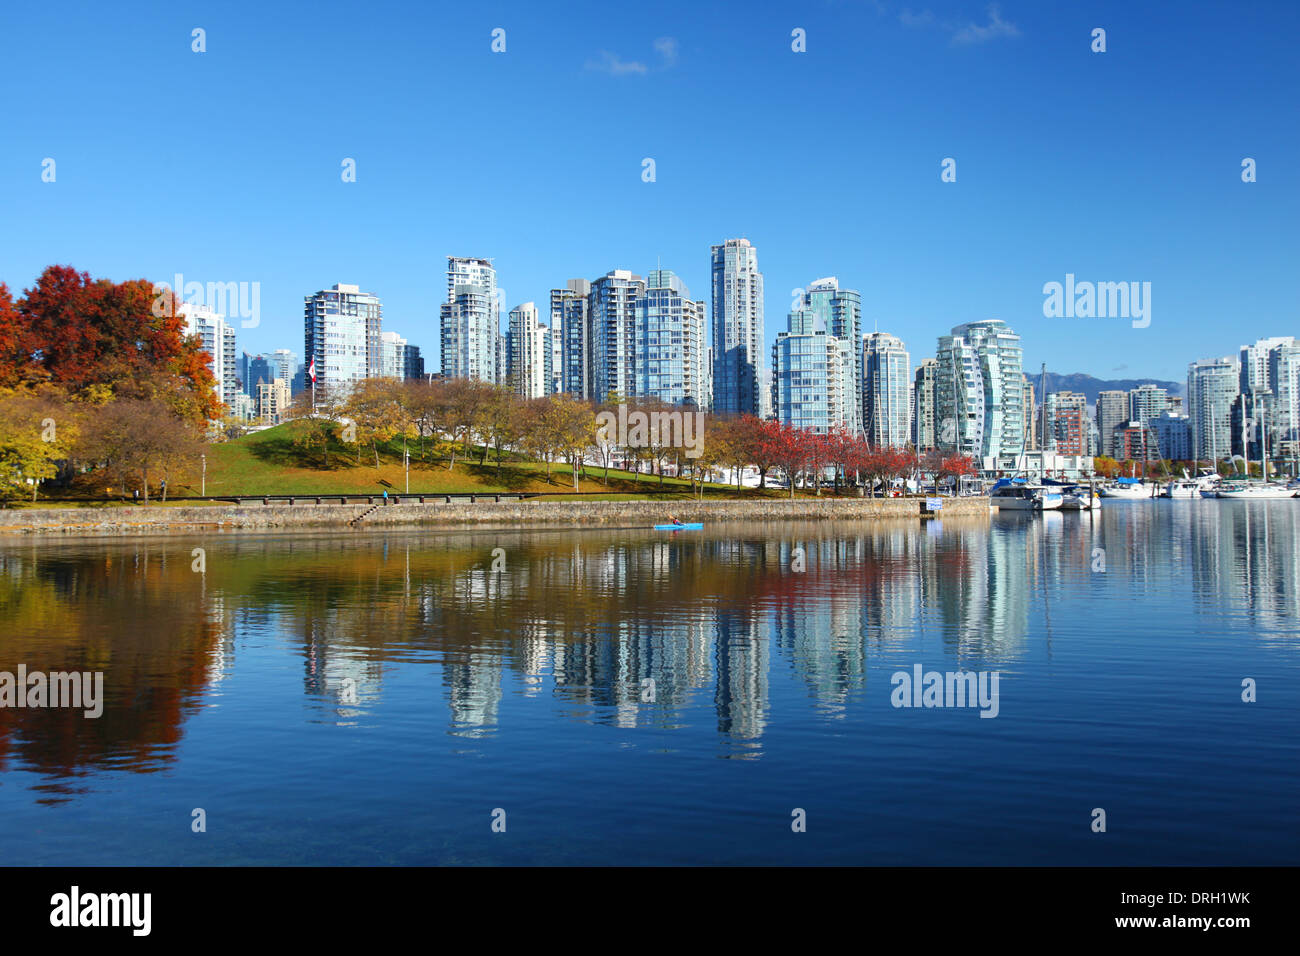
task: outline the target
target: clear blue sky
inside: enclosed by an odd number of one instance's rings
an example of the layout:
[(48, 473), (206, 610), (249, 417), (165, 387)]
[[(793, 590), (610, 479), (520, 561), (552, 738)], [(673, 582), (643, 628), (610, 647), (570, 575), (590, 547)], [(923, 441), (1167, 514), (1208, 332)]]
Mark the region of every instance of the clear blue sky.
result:
[[(437, 369), (438, 316), (447, 254), (493, 256), (510, 304), (545, 298), (567, 279), (625, 267), (643, 275), (659, 261), (682, 276), (696, 298), (709, 299), (709, 245), (733, 236), (751, 239), (766, 277), (768, 340), (784, 327), (792, 289), (829, 274), (863, 293), (864, 325), (903, 336), (915, 362), (934, 353), (936, 337), (960, 322), (1001, 317), (1022, 335), (1028, 369), (1183, 380), (1189, 359), (1226, 354), (1262, 335), (1300, 334), (1296, 305), (1299, 3), (1088, 3), (813, 0), (803, 3), (511, 3), (351, 2), (6, 2), (0, 12), (0, 279), (20, 291), (49, 263), (68, 263), (101, 277), (261, 282), (262, 326), (238, 332), (241, 350), (302, 349), (302, 296), (341, 281), (382, 296), (385, 327), (405, 334)], [(1152, 282), (1152, 324), (1143, 330), (1122, 319), (1044, 319), (1042, 285), (1070, 273), (1084, 280)], [(1090, 52), (1092, 28), (1107, 29), (1107, 53)], [(1241, 182), (1242, 158), (1258, 161), (1258, 183)], [(357, 159), (357, 183), (340, 181), (342, 158)], [(957, 159), (957, 183), (939, 181), (944, 157)], [(206, 29), (207, 53), (191, 53), (192, 28)], [(807, 53), (791, 52), (793, 28), (807, 30)], [(491, 53), (491, 30), (506, 29), (506, 53)], [(57, 160), (57, 182), (40, 181), (44, 157)], [(657, 182), (642, 182), (642, 158), (655, 158)]]

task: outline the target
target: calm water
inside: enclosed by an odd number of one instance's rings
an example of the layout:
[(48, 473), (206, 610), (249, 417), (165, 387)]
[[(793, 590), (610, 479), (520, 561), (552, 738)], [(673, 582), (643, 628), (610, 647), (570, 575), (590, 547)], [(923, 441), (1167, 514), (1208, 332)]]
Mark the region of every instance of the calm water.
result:
[[(965, 864), (1298, 864), (1300, 776), (1300, 501), (1109, 503), (1098, 518), (1068, 514), (929, 524), (763, 524), (675, 536), (636, 530), (377, 533), (109, 541), (0, 540), (0, 670), (103, 671), (107, 704), (97, 721), (68, 710), (0, 709), (0, 839), (6, 862), (76, 864), (566, 864), (766, 863)], [(891, 675), (913, 669), (999, 671), (999, 715), (987, 720), (972, 708), (894, 708)], [(1091, 832), (1093, 807), (1107, 811), (1107, 833)], [(1242, 679), (1257, 681), (1257, 703), (1242, 702)], [(192, 571), (192, 548), (206, 549), (206, 573)], [(791, 832), (793, 809), (807, 812), (807, 832)], [(191, 832), (193, 809), (206, 811), (207, 832)], [(495, 809), (505, 810), (506, 833), (491, 832)]]

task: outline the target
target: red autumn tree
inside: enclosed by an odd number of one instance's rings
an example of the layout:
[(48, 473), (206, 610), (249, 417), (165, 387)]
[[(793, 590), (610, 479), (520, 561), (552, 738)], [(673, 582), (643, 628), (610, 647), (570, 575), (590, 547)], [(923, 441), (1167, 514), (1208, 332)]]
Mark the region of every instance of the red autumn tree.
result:
[(160, 299), (147, 279), (119, 283), (94, 279), (67, 266), (49, 266), (18, 303), (17, 358), (0, 364), (0, 376), (15, 362), (31, 377), (44, 379), (74, 395), (94, 386), (103, 386), (119, 397), (163, 400), (188, 420), (217, 418), (221, 410), (207, 356), (197, 338), (185, 335), (185, 318), (177, 312), (175, 296), (168, 292)]

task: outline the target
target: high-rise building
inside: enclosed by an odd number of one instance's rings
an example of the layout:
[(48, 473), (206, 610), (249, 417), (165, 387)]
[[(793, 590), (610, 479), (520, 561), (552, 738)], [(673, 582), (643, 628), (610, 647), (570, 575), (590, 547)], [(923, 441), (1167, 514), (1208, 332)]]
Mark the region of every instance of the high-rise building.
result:
[(553, 289), (550, 294), (552, 334), (559, 344), (558, 390), (584, 399), (604, 401), (605, 396), (596, 396), (592, 389), (592, 355), (591, 342), (592, 332), (589, 312), (591, 283), (584, 279), (570, 279), (564, 289)]
[(1194, 459), (1222, 460), (1231, 454), (1231, 425), (1232, 407), (1239, 393), (1240, 361), (1231, 357), (1197, 360), (1189, 364), (1187, 384), (1187, 404), (1192, 433)]
[(791, 313), (791, 328), (778, 334), (772, 350), (772, 409), (777, 422), (823, 434), (834, 428), (847, 428), (849, 420), (857, 417), (850, 407), (855, 401), (852, 393), (853, 351), (845, 348), (841, 342), (821, 329), (813, 331), (810, 322), (806, 327), (795, 320), (796, 313)]
[(402, 379), (406, 378), (406, 358), (407, 340), (394, 331), (384, 331), (380, 333), (379, 364), (372, 377)]
[(1269, 456), (1295, 457), (1300, 444), (1300, 345), (1293, 336), (1278, 336), (1258, 340), (1254, 345), (1241, 347), (1239, 385), (1241, 394), (1255, 397), (1250, 400), (1255, 414), (1260, 420), (1255, 427), (1260, 428), (1266, 423)]
[(1153, 384), (1145, 384), (1129, 391), (1129, 420), (1147, 423), (1153, 420), (1169, 408), (1169, 399), (1167, 390)]
[(255, 399), (257, 384), (264, 381), (272, 381), (275, 376), (270, 360), (264, 355), (251, 355), (245, 352), (238, 361), (238, 376), (244, 393)]
[(1168, 461), (1190, 461), (1192, 456), (1191, 426), (1187, 416), (1171, 410), (1165, 410), (1148, 424), (1158, 446), (1159, 456)]
[(591, 345), (592, 362), (591, 397), (601, 402), (612, 393), (627, 398), (635, 393), (635, 333), (636, 301), (645, 293), (645, 280), (626, 270), (613, 270), (591, 283), (588, 306), (592, 336)]
[(903, 340), (887, 333), (875, 332), (866, 335), (863, 340), (862, 356), (863, 380), (863, 422), (867, 440), (874, 446), (902, 448), (909, 443), (911, 410), (909, 400), (912, 375), (909, 353)]
[(1002, 320), (983, 320), (956, 326), (950, 335), (940, 337), (937, 358), (939, 367), (936, 385), (938, 412), (939, 447), (977, 458), (1019, 456), (1024, 446), (1024, 378), (1020, 338)]
[(226, 322), (223, 316), (204, 306), (191, 303), (182, 303), (178, 313), (186, 318), (186, 334), (199, 336), (202, 341), (202, 349), (210, 356), (209, 367), (214, 377), (217, 396), (229, 409), (233, 408), (236, 394), (239, 390), (237, 367), (235, 328)]
[(1047, 394), (1043, 409), (1044, 433), (1041, 444), (1042, 450), (1064, 456), (1091, 455), (1091, 421), (1087, 411), (1086, 396), (1066, 390)]
[(654, 398), (669, 404), (691, 404), (702, 410), (709, 409), (712, 382), (708, 379), (709, 355), (705, 302), (691, 300), (688, 289), (679, 277), (667, 269), (649, 272), (644, 293), (634, 302), (634, 375), (633, 394), (639, 397)]
[(550, 381), (550, 345), (547, 327), (540, 323), (538, 310), (534, 302), (526, 302), (510, 310), (507, 337), (507, 367), (506, 382), (518, 396), (529, 399), (542, 397), (549, 393)]
[(795, 308), (811, 313), (818, 328), (823, 328), (827, 334), (836, 337), (852, 355), (852, 378), (847, 387), (853, 406), (845, 427), (855, 435), (863, 434), (865, 422), (864, 412), (867, 402), (864, 386), (865, 355), (863, 349), (861, 327), (861, 296), (856, 290), (840, 289), (836, 276), (812, 281), (801, 294)]
[(763, 275), (758, 269), (756, 249), (744, 238), (728, 240), (711, 248), (713, 361), (714, 367), (713, 397), (715, 410), (722, 413), (750, 414), (766, 418), (770, 399), (764, 392), (764, 300)]
[(345, 392), (359, 381), (377, 374), (379, 363), (379, 346), (382, 321), (382, 305), (378, 297), (361, 291), (357, 285), (338, 284), (304, 298), (305, 355), (308, 363), (315, 362), (317, 388), (336, 389)]
[(1040, 450), (1042, 448), (1037, 411), (1037, 405), (1035, 387), (1027, 375), (1024, 375), (1024, 400), (1023, 405), (1024, 427), (1024, 449)]
[(271, 379), (280, 378), (290, 386), (291, 393), (295, 392), (294, 382), (300, 371), (301, 364), (296, 353), (288, 349), (276, 349), (268, 357), (272, 372)]
[(404, 348), (402, 362), (404, 379), (423, 379), (425, 375), (425, 364), (419, 347), (408, 343)]
[(936, 428), (936, 416), (937, 408), (936, 383), (938, 372), (938, 361), (933, 358), (925, 358), (915, 369), (913, 386), (912, 441), (917, 451), (922, 452), (936, 448), (938, 443), (938, 434)]
[(449, 256), (447, 272), (447, 300), (440, 308), (441, 330), (441, 368), (443, 376), (449, 378), (472, 378), (495, 383), (505, 371), (498, 364), (498, 354), (502, 349), (500, 329), (500, 315), (495, 270), (490, 259), (454, 257)]
[(1118, 457), (1116, 443), (1115, 429), (1126, 424), (1129, 419), (1130, 398), (1127, 392), (1120, 390), (1105, 390), (1098, 393), (1096, 405), (1096, 418), (1100, 443), (1099, 451), (1103, 455), (1114, 458)]

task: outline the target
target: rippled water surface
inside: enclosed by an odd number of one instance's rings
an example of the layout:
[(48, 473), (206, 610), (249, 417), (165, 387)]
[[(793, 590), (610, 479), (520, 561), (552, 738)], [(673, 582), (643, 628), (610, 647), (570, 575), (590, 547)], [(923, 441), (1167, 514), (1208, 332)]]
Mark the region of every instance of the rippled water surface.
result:
[[(721, 525), (677, 536), (640, 530), (470, 531), (62, 541), (0, 540), (0, 671), (102, 671), (106, 703), (98, 720), (68, 709), (0, 708), (0, 840), (7, 862), (78, 864), (784, 863), (945, 864), (1300, 864), (1300, 562), (1296, 559), (1300, 501), (1111, 503), (1099, 514), (998, 515), (987, 521)], [(999, 672), (998, 716), (988, 720), (975, 708), (894, 708), (892, 674), (922, 670)], [(1092, 832), (1093, 808), (1106, 810), (1106, 833)], [(192, 832), (194, 809), (205, 811), (207, 832)], [(792, 832), (794, 810), (806, 813), (806, 832)], [(1255, 681), (1257, 701), (1242, 701), (1244, 680)]]

